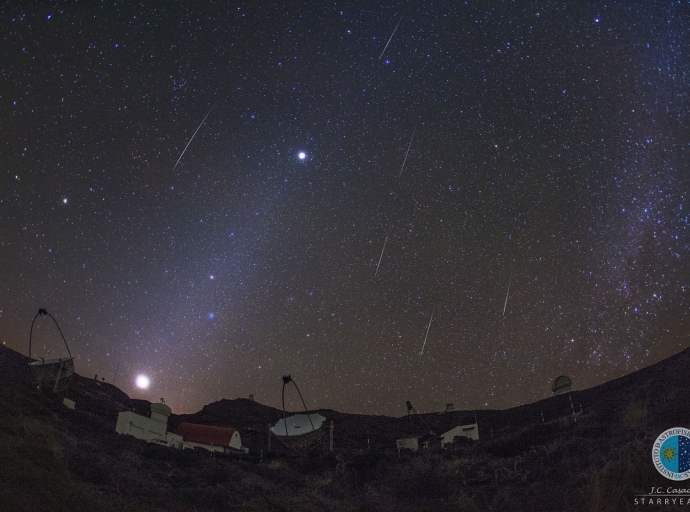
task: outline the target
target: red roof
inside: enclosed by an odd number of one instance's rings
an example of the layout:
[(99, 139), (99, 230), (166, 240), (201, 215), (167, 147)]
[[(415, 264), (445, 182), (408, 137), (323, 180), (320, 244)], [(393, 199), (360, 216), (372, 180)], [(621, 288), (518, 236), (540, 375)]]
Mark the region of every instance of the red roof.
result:
[(187, 423), (181, 423), (177, 428), (177, 434), (182, 436), (185, 441), (209, 445), (229, 447), (233, 435), (238, 429)]

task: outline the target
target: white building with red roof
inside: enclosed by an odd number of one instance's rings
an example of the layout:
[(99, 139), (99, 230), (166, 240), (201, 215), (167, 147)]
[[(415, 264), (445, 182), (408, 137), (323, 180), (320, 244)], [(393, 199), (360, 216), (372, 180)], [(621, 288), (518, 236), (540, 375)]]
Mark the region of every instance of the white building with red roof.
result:
[(130, 435), (139, 439), (181, 449), (203, 448), (213, 452), (248, 452), (248, 449), (242, 446), (240, 433), (237, 429), (189, 423), (181, 423), (177, 428), (177, 433), (168, 432), (167, 425), (171, 409), (163, 402), (151, 405), (150, 417), (139, 415), (131, 411), (124, 411), (119, 413), (115, 431), (121, 434)]
[(210, 451), (227, 452), (233, 452), (248, 451), (242, 445), (240, 433), (237, 429), (230, 428), (189, 423), (184, 422), (177, 426), (177, 434), (184, 439), (184, 448), (191, 448), (200, 447)]

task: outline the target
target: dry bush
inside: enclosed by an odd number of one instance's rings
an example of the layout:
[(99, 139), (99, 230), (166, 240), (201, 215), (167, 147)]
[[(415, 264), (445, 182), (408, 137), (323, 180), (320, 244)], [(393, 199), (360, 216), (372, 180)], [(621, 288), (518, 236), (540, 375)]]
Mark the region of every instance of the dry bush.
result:
[(0, 426), (0, 451), (3, 455), (3, 460), (0, 466), (0, 481), (2, 488), (0, 495), (0, 510), (95, 510), (107, 510), (108, 506), (98, 494), (78, 480), (68, 469), (65, 443), (62, 435), (54, 428), (39, 419), (21, 415), (5, 416)]
[(645, 425), (647, 418), (647, 406), (642, 403), (632, 403), (627, 409), (625, 413), (624, 420), (625, 424), (629, 427), (635, 428), (639, 428)]
[(445, 465), (441, 456), (436, 454), (425, 454), (413, 458), (407, 463), (391, 467), (384, 480), (383, 485), (388, 488), (393, 495), (408, 499), (431, 498), (436, 498), (448, 495), (448, 491), (453, 487), (453, 477), (445, 471)]
[(634, 494), (641, 494), (647, 492), (653, 486), (659, 484), (659, 479), (663, 480), (654, 467), (651, 458), (651, 448), (654, 437), (650, 434), (645, 435), (641, 435), (618, 440), (610, 449), (602, 452), (587, 470), (586, 487), (582, 490), (588, 510), (603, 510), (604, 508), (624, 510), (633, 508), (633, 502)]

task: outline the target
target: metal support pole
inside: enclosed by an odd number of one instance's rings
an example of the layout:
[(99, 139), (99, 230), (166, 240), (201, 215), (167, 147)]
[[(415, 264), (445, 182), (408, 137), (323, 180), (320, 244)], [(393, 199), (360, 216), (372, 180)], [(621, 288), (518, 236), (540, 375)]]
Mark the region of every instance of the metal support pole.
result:
[(330, 426), (330, 439), (329, 448), (330, 452), (333, 452), (333, 444), (334, 426), (334, 422), (332, 419)]

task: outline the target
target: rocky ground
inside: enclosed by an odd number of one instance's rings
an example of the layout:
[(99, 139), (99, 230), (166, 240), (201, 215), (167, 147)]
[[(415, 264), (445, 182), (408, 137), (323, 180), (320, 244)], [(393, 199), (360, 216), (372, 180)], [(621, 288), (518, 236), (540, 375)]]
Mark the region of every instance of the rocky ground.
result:
[[(283, 412), (245, 399), (223, 400), (206, 406), (198, 414), (171, 416), (170, 429), (183, 421), (237, 427), (250, 450), (249, 456), (211, 456), (208, 452), (170, 449), (116, 434), (114, 428), (118, 412), (131, 409), (146, 415), (150, 403), (131, 399), (115, 386), (75, 375), (68, 388), (57, 393), (39, 391), (32, 383), (27, 357), (0, 346), (0, 510), (156, 510), (544, 510), (671, 510), (687, 506), (641, 506), (635, 495), (648, 493), (652, 487), (690, 487), (664, 479), (651, 464), (651, 447), (657, 436), (668, 427), (690, 426), (690, 351), (685, 351), (648, 368), (592, 389), (571, 393), (578, 415), (573, 418), (567, 394), (505, 411), (467, 411), (396, 418), (347, 414), (329, 410), (318, 411), (334, 424), (334, 453), (326, 453), (327, 436), (307, 454), (290, 452), (275, 437), (269, 453), (267, 427), (282, 417)], [(395, 438), (432, 431), (439, 434), (458, 424), (474, 422), (476, 414), (481, 440), (457, 443), (449, 450), (430, 450), (414, 454), (395, 450)], [(63, 406), (65, 396), (77, 402), (74, 411)]]

